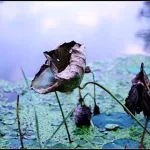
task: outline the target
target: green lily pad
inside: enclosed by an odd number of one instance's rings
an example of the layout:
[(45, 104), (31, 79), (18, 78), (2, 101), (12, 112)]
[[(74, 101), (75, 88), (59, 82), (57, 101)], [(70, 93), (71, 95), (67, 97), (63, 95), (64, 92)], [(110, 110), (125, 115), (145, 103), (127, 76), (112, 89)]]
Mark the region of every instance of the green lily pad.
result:
[(98, 115), (92, 117), (93, 124), (99, 128), (106, 128), (104, 127), (108, 124), (115, 124), (119, 125), (120, 128), (128, 128), (132, 126), (134, 122), (130, 115), (126, 114), (127, 113), (115, 112), (111, 112), (110, 115), (106, 115), (106, 113), (102, 113)]
[(49, 148), (57, 144), (59, 142), (52, 140), (51, 140), (46, 143), (46, 147)]
[(80, 146), (81, 146), (87, 143), (87, 141), (83, 139), (83, 140), (78, 139), (73, 141), (76, 143)]
[(106, 130), (115, 130), (120, 127), (119, 126), (118, 124), (106, 124), (105, 126)]
[(128, 148), (132, 149), (130, 148), (134, 148), (137, 149), (139, 145), (139, 142), (134, 140), (128, 139), (124, 138), (126, 139), (119, 139), (109, 143), (105, 144), (102, 148), (103, 149), (111, 149), (109, 148), (118, 149), (124, 149), (126, 144), (128, 145)]
[(78, 148), (81, 149), (81, 148), (84, 149), (88, 149), (92, 148), (90, 149), (94, 148), (91, 144), (87, 143), (82, 146)]
[(89, 141), (94, 144), (99, 145), (103, 144), (104, 141), (101, 139), (97, 137), (95, 137)]
[(55, 145), (50, 147), (50, 148), (54, 148), (57, 149), (55, 148), (59, 149), (57, 148), (64, 149), (69, 149), (69, 147), (67, 145), (60, 143), (56, 144)]

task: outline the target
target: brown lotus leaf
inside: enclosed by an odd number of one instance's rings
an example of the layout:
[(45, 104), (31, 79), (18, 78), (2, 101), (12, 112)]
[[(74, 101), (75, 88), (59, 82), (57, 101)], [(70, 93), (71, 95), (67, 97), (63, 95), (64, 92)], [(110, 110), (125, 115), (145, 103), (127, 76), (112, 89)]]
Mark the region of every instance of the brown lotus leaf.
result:
[(146, 76), (146, 72), (144, 70), (144, 65), (142, 62), (141, 66), (141, 70), (140, 71), (132, 81), (132, 86), (129, 92), (128, 96), (125, 101), (125, 105), (135, 116), (135, 113), (140, 113), (142, 110), (145, 116), (150, 116), (150, 82), (147, 75)]
[(70, 42), (61, 44), (54, 49), (50, 51), (45, 51), (44, 54), (46, 58), (45, 64), (43, 64), (38, 73), (37, 73), (32, 81), (31, 86), (32, 89), (41, 94), (45, 94), (51, 92), (57, 91), (64, 92), (68, 92), (72, 91), (79, 86), (83, 78), (85, 70), (86, 64), (86, 58), (84, 50), (84, 45), (74, 42), (76, 41), (72, 41)]

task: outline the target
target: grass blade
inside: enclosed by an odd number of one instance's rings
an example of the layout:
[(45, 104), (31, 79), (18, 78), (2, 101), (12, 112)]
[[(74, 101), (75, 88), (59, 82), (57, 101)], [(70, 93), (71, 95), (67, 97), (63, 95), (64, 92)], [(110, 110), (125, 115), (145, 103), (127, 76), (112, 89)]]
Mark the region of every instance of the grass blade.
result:
[(35, 107), (34, 108), (35, 117), (36, 127), (37, 135), (38, 139), (37, 137), (38, 141), (39, 145), (40, 145), (40, 148), (42, 148), (40, 142), (39, 127), (37, 113)]
[[(35, 123), (36, 127), (37, 137), (40, 148), (42, 148), (40, 140), (39, 130), (38, 121), (37, 113), (35, 108), (33, 104), (32, 105), (34, 109), (35, 119)], [(32, 101), (32, 96), (30, 92), (30, 88), (28, 82), (28, 81), (24, 72), (22, 68), (21, 69), (22, 73), (25, 81), (27, 85), (27, 87), (29, 91), (31, 98)]]
[(24, 149), (23, 138), (21, 130), (20, 122), (19, 113), (19, 95), (17, 95), (17, 102), (16, 115), (17, 115), (18, 127), (20, 139), (21, 148)]
[(28, 81), (24, 72), (22, 68), (21, 69), (23, 76), (29, 90), (29, 86)]

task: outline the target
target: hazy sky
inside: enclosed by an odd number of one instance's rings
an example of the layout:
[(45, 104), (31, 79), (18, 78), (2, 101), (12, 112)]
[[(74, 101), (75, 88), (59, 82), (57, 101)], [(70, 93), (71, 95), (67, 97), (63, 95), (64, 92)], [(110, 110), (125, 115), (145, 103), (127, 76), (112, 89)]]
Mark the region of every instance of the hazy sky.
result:
[(69, 2), (65, 1), (55, 2), (49, 1), (41, 2), (43, 1), (35, 2), (27, 1), (13, 2), (5, 1), (0, 4), (0, 75), (0, 79), (6, 79), (10, 81), (16, 81), (22, 78), (20, 68), (21, 65), (27, 76), (32, 77), (38, 72), (41, 66), (45, 62), (45, 58), (43, 52), (55, 48), (58, 44), (74, 40), (79, 43), (86, 45), (87, 63), (94, 61), (104, 60), (117, 57), (126, 54), (144, 53), (142, 49), (142, 41), (141, 41), (135, 37), (136, 32), (145, 27), (145, 22), (137, 19), (139, 8), (143, 7), (143, 2), (137, 1), (121, 1), (117, 2), (113, 1), (105, 2), (107, 1), (89, 1), (85, 2), (71, 1)]

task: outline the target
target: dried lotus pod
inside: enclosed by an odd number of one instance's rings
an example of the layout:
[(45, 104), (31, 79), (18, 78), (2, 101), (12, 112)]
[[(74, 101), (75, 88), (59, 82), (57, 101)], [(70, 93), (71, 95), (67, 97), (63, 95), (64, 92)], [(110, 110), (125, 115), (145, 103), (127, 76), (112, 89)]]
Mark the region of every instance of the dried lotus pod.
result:
[(86, 64), (86, 58), (84, 50), (84, 45), (74, 42), (76, 41), (72, 41), (68, 43), (64, 43), (60, 45), (54, 49), (50, 51), (45, 51), (44, 54), (46, 58), (46, 62), (41, 67), (39, 72), (37, 73), (32, 81), (31, 86), (32, 89), (41, 94), (44, 94), (56, 91), (63, 92), (70, 92), (72, 91), (79, 86), (83, 78), (85, 70)]
[(89, 66), (88, 65), (85, 69), (85, 73), (91, 73), (91, 70)]
[(77, 127), (86, 126), (90, 126), (91, 125), (91, 121), (92, 115), (91, 108), (85, 105), (79, 104), (76, 108), (74, 112), (74, 117), (75, 123)]

